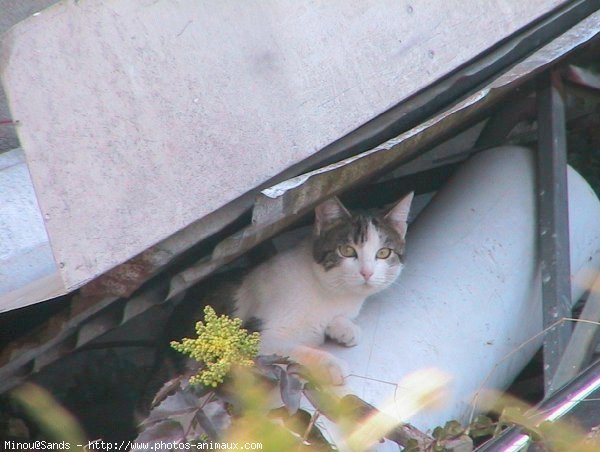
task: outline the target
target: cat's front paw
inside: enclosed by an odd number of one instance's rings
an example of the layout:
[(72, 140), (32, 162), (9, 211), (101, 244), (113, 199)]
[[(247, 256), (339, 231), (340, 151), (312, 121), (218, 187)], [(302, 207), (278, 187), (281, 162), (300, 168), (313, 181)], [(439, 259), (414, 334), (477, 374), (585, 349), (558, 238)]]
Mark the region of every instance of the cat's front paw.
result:
[(337, 316), (330, 322), (325, 331), (326, 336), (343, 345), (350, 347), (357, 345), (360, 339), (361, 333), (360, 327), (347, 317), (341, 316)]
[(345, 377), (348, 373), (348, 366), (346, 362), (328, 353), (324, 352), (319, 363), (320, 367), (317, 376), (322, 382), (338, 386), (343, 385), (345, 381)]
[(345, 380), (345, 376), (349, 374), (347, 363), (326, 351), (311, 347), (305, 346), (297, 346), (292, 349), (290, 357), (294, 360), (305, 367), (312, 376), (314, 378), (322, 384), (335, 385), (343, 385)]

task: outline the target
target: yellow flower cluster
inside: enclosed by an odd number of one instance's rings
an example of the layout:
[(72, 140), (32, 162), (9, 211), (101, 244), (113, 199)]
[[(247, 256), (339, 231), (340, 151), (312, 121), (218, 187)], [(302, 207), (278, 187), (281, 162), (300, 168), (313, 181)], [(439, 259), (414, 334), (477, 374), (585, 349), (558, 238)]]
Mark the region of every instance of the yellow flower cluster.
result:
[(234, 365), (245, 366), (253, 366), (253, 360), (258, 353), (260, 333), (250, 333), (241, 327), (242, 323), (241, 319), (233, 319), (225, 315), (217, 316), (212, 307), (206, 306), (204, 310), (205, 315), (204, 322), (200, 321), (196, 323), (196, 332), (198, 337), (194, 339), (185, 338), (180, 342), (172, 341), (171, 346), (176, 350), (187, 355), (204, 364), (204, 368), (196, 375), (190, 379), (190, 383), (214, 387), (221, 383)]

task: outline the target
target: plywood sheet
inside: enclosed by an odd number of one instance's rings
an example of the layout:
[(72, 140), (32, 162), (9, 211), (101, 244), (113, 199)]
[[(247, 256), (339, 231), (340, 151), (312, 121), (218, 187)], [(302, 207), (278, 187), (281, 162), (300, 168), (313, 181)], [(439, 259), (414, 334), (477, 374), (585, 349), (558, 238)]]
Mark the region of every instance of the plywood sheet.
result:
[(54, 253), (67, 289), (75, 288), (151, 246), (315, 152), (379, 114), (563, 2), (559, 0), (420, 1), (340, 0), (322, 2), (292, 1), (104, 0), (64, 1), (14, 27), (3, 39), (0, 69), (13, 117), (20, 122), (19, 132)]

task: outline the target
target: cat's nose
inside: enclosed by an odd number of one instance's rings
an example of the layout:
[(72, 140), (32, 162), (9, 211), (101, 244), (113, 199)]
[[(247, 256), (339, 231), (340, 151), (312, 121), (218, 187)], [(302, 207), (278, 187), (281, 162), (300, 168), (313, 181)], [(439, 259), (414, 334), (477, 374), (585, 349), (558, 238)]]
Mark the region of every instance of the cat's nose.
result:
[(371, 277), (373, 275), (373, 271), (366, 269), (361, 269), (360, 273), (367, 282)]

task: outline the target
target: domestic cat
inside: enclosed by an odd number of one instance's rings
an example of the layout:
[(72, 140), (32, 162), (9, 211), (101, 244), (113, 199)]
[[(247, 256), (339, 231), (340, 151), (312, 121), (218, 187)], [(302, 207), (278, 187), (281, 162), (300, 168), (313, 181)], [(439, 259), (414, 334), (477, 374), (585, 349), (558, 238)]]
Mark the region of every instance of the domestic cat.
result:
[(199, 300), (202, 304), (211, 304), (211, 298), (216, 301), (229, 297), (233, 307), (229, 314), (242, 319), (248, 327), (253, 326), (261, 332), (260, 353), (286, 356), (306, 366), (333, 384), (343, 384), (346, 371), (344, 363), (329, 353), (318, 348), (327, 337), (347, 347), (356, 345), (360, 339), (360, 328), (353, 321), (367, 297), (384, 289), (394, 282), (402, 270), (408, 214), (413, 197), (412, 192), (404, 197), (386, 213), (377, 215), (367, 214), (351, 214), (335, 196), (315, 208), (315, 221), (312, 234), (294, 247), (278, 254), (244, 274), (232, 279), (225, 277), (210, 297)]

